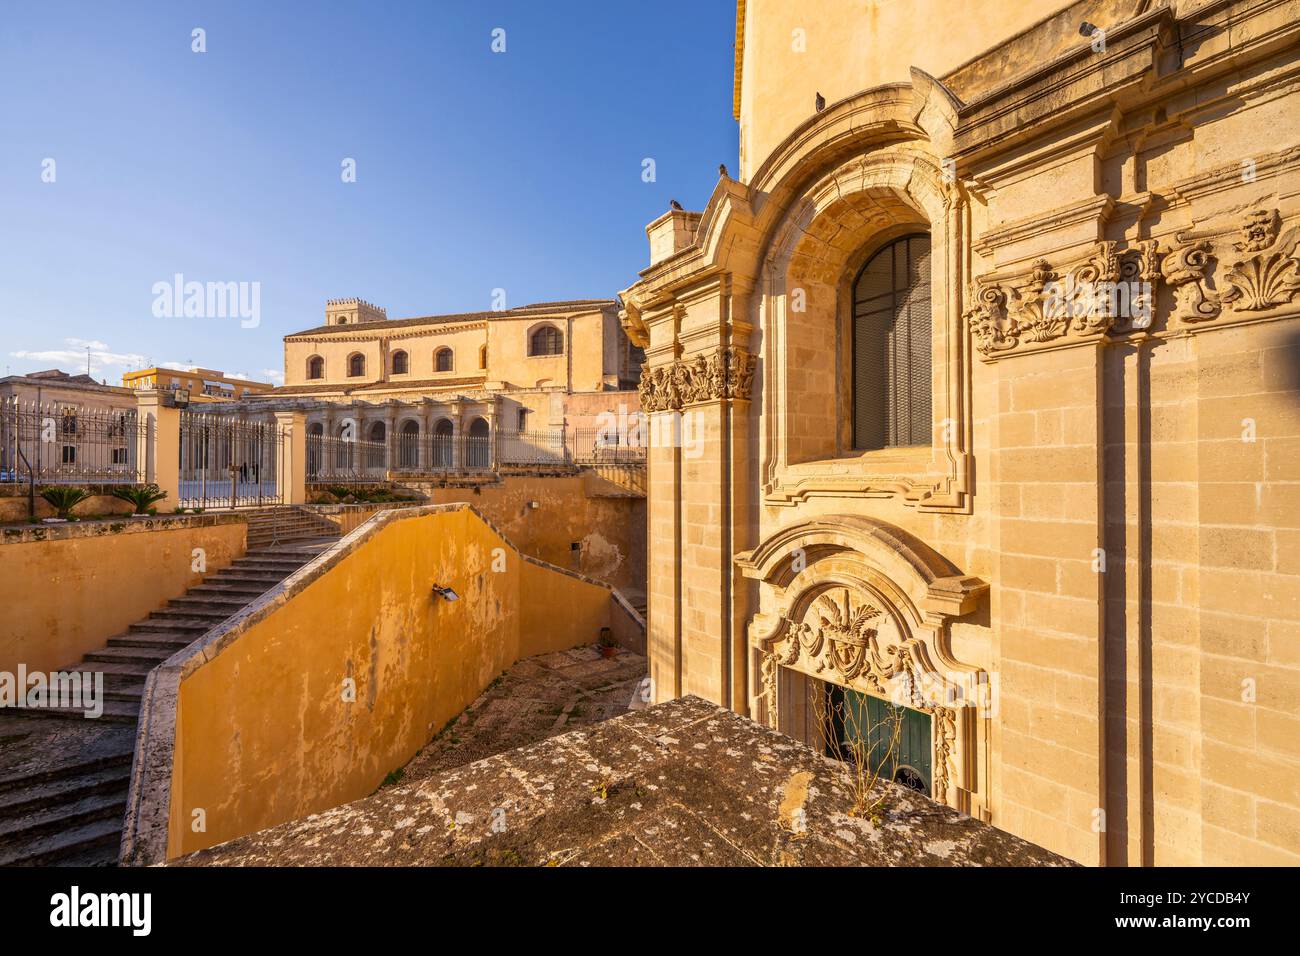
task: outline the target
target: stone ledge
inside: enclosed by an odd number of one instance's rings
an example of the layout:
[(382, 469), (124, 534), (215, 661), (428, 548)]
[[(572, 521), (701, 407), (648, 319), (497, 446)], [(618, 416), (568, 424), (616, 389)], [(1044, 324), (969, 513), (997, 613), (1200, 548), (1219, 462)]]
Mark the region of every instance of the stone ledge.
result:
[(110, 535), (139, 533), (246, 523), (247, 516), (235, 513), (223, 512), (192, 515), (159, 515), (146, 518), (120, 517), (102, 520), (80, 520), (74, 522), (3, 527), (0, 544), (14, 544), (99, 537)]
[(386, 788), (370, 797), (189, 855), (175, 865), (529, 865), (692, 866), (696, 865), (1069, 866), (1071, 861), (894, 784), (881, 784), (883, 800), (874, 820), (851, 816), (852, 790), (847, 769), (787, 737), (698, 698), (685, 697), (432, 776), (410, 785)]

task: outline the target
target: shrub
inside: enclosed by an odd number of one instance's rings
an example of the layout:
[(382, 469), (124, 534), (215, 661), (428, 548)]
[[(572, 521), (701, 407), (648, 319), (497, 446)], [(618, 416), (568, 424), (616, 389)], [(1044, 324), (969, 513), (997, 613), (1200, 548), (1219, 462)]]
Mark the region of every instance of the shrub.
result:
[(64, 519), (70, 518), (72, 510), (80, 503), (90, 497), (90, 493), (85, 489), (66, 486), (56, 486), (44, 489), (41, 493), (42, 498), (54, 508), (58, 517)]
[(156, 509), (150, 508), (154, 503), (167, 497), (167, 493), (160, 490), (156, 483), (140, 486), (127, 486), (114, 489), (112, 493), (114, 497), (126, 501), (134, 506), (134, 513), (138, 515), (143, 514), (156, 513)]

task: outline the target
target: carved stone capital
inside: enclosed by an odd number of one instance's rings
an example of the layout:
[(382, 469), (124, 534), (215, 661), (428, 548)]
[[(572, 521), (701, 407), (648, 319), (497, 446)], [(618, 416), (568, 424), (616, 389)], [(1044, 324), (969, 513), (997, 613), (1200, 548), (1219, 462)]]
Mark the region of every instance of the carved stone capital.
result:
[(746, 400), (751, 399), (756, 360), (755, 355), (735, 346), (731, 346), (708, 353), (702, 353), (654, 368), (643, 366), (639, 387), (642, 409), (648, 412), (679, 410), (690, 405), (721, 399)]

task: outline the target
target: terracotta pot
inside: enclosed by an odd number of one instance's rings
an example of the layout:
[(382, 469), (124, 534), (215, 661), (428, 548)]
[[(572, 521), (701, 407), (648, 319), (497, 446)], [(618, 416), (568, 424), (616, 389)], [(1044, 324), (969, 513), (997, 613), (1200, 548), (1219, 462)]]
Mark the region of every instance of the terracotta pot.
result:
[(602, 645), (600, 648), (601, 652), (603, 658), (613, 658), (619, 649), (615, 646), (606, 646)]

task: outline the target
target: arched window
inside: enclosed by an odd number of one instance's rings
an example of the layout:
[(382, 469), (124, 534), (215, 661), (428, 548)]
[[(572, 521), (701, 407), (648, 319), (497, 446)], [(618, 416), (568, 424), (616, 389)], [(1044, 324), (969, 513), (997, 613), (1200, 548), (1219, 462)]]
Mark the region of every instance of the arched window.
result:
[(563, 354), (563, 334), (555, 326), (545, 325), (534, 330), (530, 336), (529, 345), (529, 355), (534, 356)]
[(409, 370), (409, 363), (408, 352), (399, 350), (393, 353), (391, 361), (391, 370), (393, 374), (407, 374)]
[(487, 345), (482, 345), (479, 350), (479, 369), (487, 369)]
[(308, 359), (307, 366), (307, 378), (310, 380), (322, 379), (324, 376), (324, 361), (322, 357), (318, 355), (313, 355)]
[(870, 258), (854, 281), (852, 327), (852, 407), (853, 447), (860, 450), (931, 444), (932, 405), (930, 236), (916, 233), (890, 242)]
[(349, 357), (348, 361), (349, 377), (355, 377), (365, 376), (365, 356), (359, 353), (354, 353)]
[(452, 349), (444, 347), (437, 350), (435, 354), (435, 370), (438, 372), (448, 372), (453, 370), (453, 353)]

